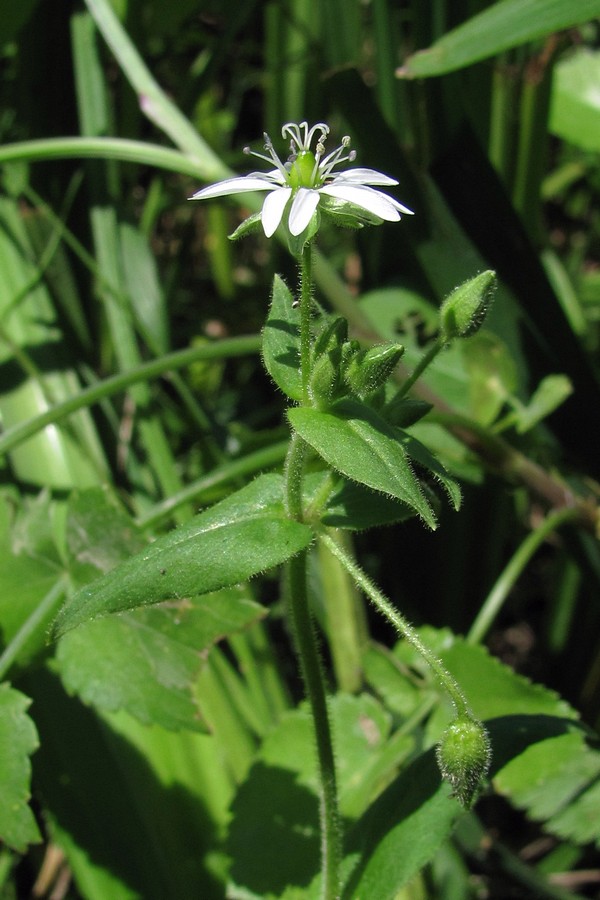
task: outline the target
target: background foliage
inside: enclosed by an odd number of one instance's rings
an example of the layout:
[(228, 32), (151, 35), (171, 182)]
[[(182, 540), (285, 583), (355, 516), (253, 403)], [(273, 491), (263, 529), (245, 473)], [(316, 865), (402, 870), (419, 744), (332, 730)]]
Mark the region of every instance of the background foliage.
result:
[[(313, 552), (312, 594), (328, 664), (346, 840), (347, 897), (443, 897), (597, 897), (600, 754), (591, 731), (600, 722), (598, 497), (600, 294), (598, 0), (431, 0), (269, 0), (113, 0), (26, 0), (6, 5), (0, 21), (0, 409), (1, 413), (0, 576), (0, 895), (105, 898), (224, 897), (287, 897), (312, 896), (319, 866), (311, 724), (304, 708), (275, 570), (220, 592), (95, 620), (48, 644), (47, 631), (65, 597), (226, 496), (269, 469), (260, 497), (270, 496), (287, 446), (282, 399), (275, 393), (258, 354), (275, 272), (293, 285), (295, 268), (285, 249), (256, 236), (233, 246), (226, 238), (245, 214), (234, 202), (202, 206), (184, 201), (200, 185), (246, 169), (242, 148), (294, 120), (328, 121), (337, 137), (350, 133), (359, 161), (400, 179), (399, 198), (418, 214), (399, 226), (322, 234), (315, 266), (320, 301), (348, 317), (353, 335), (364, 341), (401, 340), (409, 370), (437, 331), (437, 307), (455, 285), (485, 268), (497, 270), (501, 285), (484, 331), (439, 357), (412, 396), (434, 408), (413, 430), (462, 483), (462, 510), (441, 502), (435, 534), (413, 519), (354, 536), (336, 533), (356, 554), (462, 683), (477, 715), (489, 721), (494, 748), (492, 784), (474, 810), (463, 816), (440, 783), (431, 749), (449, 717), (439, 689), (414, 654), (371, 614), (325, 545)], [(236, 557), (233, 532), (231, 585), (281, 561), (276, 545), (268, 562)], [(149, 576), (149, 596), (159, 600), (179, 583), (169, 560)]]

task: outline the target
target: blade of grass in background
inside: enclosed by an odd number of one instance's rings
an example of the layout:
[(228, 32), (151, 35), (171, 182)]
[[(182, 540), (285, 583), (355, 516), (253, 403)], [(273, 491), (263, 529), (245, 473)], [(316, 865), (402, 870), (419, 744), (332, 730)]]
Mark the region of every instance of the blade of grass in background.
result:
[(402, 77), (426, 78), (451, 72), (530, 41), (542, 38), (552, 33), (584, 23), (600, 15), (600, 2), (596, 0), (572, 0), (568, 4), (561, 0), (500, 0), (452, 31), (448, 32), (430, 48), (420, 51), (407, 59), (397, 73)]

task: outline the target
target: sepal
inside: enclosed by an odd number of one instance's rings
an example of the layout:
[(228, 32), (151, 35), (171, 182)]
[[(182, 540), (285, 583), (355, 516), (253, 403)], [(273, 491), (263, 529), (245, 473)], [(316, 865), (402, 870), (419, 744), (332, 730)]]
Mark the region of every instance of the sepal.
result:
[(238, 240), (261, 229), (261, 213), (259, 212), (253, 214), (240, 223), (236, 229), (228, 236), (229, 240), (234, 241)]

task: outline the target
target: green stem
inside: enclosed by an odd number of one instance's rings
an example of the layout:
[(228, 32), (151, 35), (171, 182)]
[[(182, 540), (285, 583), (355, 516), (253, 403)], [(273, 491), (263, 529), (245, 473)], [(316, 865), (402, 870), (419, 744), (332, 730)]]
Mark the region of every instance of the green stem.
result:
[(286, 512), (290, 517), (299, 521), (304, 521), (302, 487), (306, 444), (298, 434), (293, 433), (290, 441), (285, 463), (284, 472)]
[[(302, 551), (287, 564), (287, 585), (291, 619), (300, 666), (311, 711), (314, 726), (320, 786), (320, 816), (322, 867), (322, 897), (326, 900), (335, 900), (339, 895), (339, 870), (341, 851), (335, 766), (324, 676), (308, 600), (307, 581), (308, 551)], [(300, 262), (300, 348), (303, 401), (305, 405), (310, 403), (309, 391), (311, 356), (310, 326), (312, 299), (312, 258), (310, 245), (304, 245)], [(294, 432), (291, 439), (284, 470), (284, 485), (286, 509), (289, 516), (299, 521), (304, 519), (302, 495), (306, 443)]]
[(395, 395), (385, 406), (390, 407), (405, 397), (421, 375), (446, 345), (446, 341), (440, 337), (435, 340), (425, 352), (418, 362), (414, 370), (403, 383)]
[(4, 679), (12, 666), (28, 643), (35, 637), (42, 647), (44, 642), (42, 636), (47, 628), (49, 623), (61, 604), (65, 594), (65, 583), (61, 578), (47, 593), (11, 640), (0, 657), (0, 681)]
[(308, 241), (304, 246), (302, 252), (300, 274), (300, 348), (303, 401), (304, 405), (308, 405), (310, 401), (309, 388), (311, 368), (311, 353), (310, 330), (312, 299), (312, 247)]
[(503, 603), (519, 577), (543, 541), (553, 532), (567, 521), (572, 521), (578, 517), (578, 510), (574, 507), (567, 507), (551, 513), (535, 530), (531, 532), (519, 547), (497, 580), (481, 608), (466, 638), (467, 642), (471, 644), (477, 644), (483, 639), (500, 610)]
[(338, 559), (377, 609), (394, 627), (402, 638), (415, 648), (429, 666), (449, 696), (455, 708), (458, 715), (471, 716), (467, 700), (458, 684), (450, 673), (446, 670), (441, 662), (421, 640), (415, 630), (375, 585), (355, 561), (346, 553), (344, 549), (325, 532), (321, 532), (320, 537), (323, 542)]
[(339, 895), (339, 870), (341, 843), (340, 839), (335, 764), (323, 672), (317, 646), (317, 640), (308, 604), (307, 581), (307, 551), (303, 551), (289, 562), (287, 569), (290, 612), (302, 674), (311, 709), (315, 733), (320, 785), (320, 814), (322, 869), (323, 880), (322, 893), (323, 900), (336, 900)]

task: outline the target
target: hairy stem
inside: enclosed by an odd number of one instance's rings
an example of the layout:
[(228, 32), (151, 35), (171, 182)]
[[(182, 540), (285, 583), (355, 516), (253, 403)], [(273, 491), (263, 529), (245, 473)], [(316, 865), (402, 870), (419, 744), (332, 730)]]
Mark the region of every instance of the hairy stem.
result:
[(300, 279), (300, 348), (302, 389), (304, 406), (310, 403), (309, 389), (311, 362), (310, 326), (312, 308), (312, 248), (309, 242), (304, 245), (301, 258)]
[[(317, 753), (320, 794), (320, 818), (322, 865), (322, 897), (326, 900), (336, 900), (339, 896), (339, 870), (341, 851), (335, 766), (324, 676), (308, 600), (307, 581), (308, 551), (302, 551), (287, 564), (287, 585), (290, 613), (301, 670), (313, 720)], [(311, 337), (310, 330), (312, 295), (312, 258), (310, 244), (303, 248), (300, 266), (300, 349), (303, 404), (310, 404)], [(290, 517), (299, 521), (304, 519), (302, 493), (306, 444), (295, 432), (291, 438), (284, 470), (284, 482), (286, 511)]]
[(413, 646), (429, 666), (449, 696), (458, 715), (471, 716), (467, 700), (460, 687), (453, 677), (445, 668), (439, 659), (423, 643), (414, 629), (370, 579), (357, 563), (326, 532), (322, 532), (320, 536), (322, 540), (339, 560), (380, 613), (392, 624), (400, 636)]

